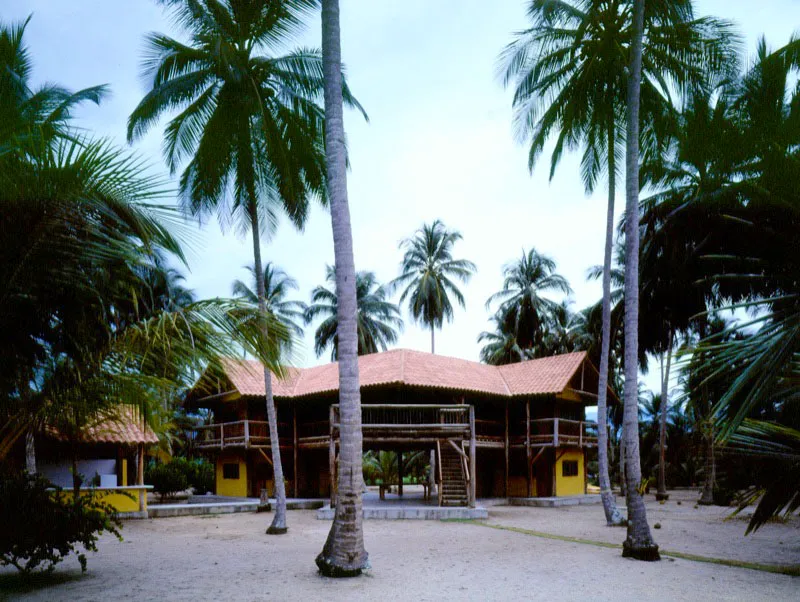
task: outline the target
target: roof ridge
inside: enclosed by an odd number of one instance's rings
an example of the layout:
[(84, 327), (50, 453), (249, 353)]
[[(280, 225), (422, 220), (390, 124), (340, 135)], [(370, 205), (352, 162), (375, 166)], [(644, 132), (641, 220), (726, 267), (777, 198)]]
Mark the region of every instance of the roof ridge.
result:
[(400, 382), (405, 384), (405, 374), (406, 354), (406, 349), (401, 347), (401, 363)]
[(508, 396), (513, 396), (511, 389), (503, 373), (502, 366), (498, 365), (494, 366), (495, 370), (499, 375), (502, 381)]

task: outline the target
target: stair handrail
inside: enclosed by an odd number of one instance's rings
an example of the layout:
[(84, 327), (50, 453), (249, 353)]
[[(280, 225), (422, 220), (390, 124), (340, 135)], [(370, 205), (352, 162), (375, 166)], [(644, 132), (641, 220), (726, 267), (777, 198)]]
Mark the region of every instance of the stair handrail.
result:
[(441, 448), (439, 440), (436, 441), (437, 455), (437, 469), (439, 478), (438, 497), (438, 504), (441, 508), (443, 499), (443, 486), (442, 467), (442, 463)]
[(463, 448), (464, 442), (462, 439), (461, 458), (462, 469), (465, 476), (465, 483), (466, 481), (468, 495), (469, 495), (470, 473), (468, 462), (468, 456)]

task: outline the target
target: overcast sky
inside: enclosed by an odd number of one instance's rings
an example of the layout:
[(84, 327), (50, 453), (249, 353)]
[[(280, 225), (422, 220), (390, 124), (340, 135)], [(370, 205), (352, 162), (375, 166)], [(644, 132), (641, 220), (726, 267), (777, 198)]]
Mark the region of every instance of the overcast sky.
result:
[[(502, 283), (501, 267), (531, 247), (554, 258), (573, 287), (574, 309), (580, 309), (600, 298), (600, 282), (586, 282), (587, 267), (602, 262), (606, 202), (605, 183), (590, 198), (584, 194), (577, 156), (565, 156), (554, 179), (548, 183), (548, 160), (543, 160), (532, 175), (527, 170), (527, 150), (513, 139), (509, 91), (504, 91), (495, 77), (496, 57), (514, 31), (526, 26), (525, 2), (473, 0), (342, 0), (342, 46), (351, 87), (369, 114), (369, 125), (354, 112), (346, 115), (351, 165), (348, 183), (357, 269), (374, 271), (383, 283), (397, 275), (400, 258), (397, 243), (425, 222), (438, 218), (464, 235), (454, 254), (477, 263), (478, 272), (463, 289), (468, 305), (437, 336), (437, 353), (478, 360), (477, 334), (490, 328), (484, 302)], [(145, 32), (176, 33), (162, 9), (151, 0), (3, 0), (0, 17), (6, 23), (34, 14), (25, 36), (32, 53), (35, 82), (53, 81), (74, 89), (107, 82), (113, 95), (99, 107), (91, 105), (78, 112), (79, 125), (124, 145), (126, 119), (146, 90), (138, 74)], [(325, 264), (334, 261), (329, 214), (316, 206), (302, 234), (284, 221), (277, 235), (263, 247), (264, 259), (277, 263), (299, 282), (298, 298), (307, 302), (310, 290), (324, 280)], [(211, 223), (198, 230), (189, 253), (188, 285), (201, 297), (229, 296), (232, 280), (246, 277), (242, 266), (252, 263), (252, 242)], [(698, 14), (712, 14), (736, 21), (751, 53), (761, 33), (773, 47), (785, 44), (800, 21), (800, 0), (697, 0)], [(166, 173), (161, 153), (163, 123), (133, 148)], [(406, 326), (398, 346), (429, 351), (429, 333), (410, 322), (403, 307)], [(328, 361), (314, 356), (312, 326), (299, 357), (300, 366)], [(298, 45), (319, 46), (319, 19), (317, 15)], [(646, 381), (653, 389), (658, 383), (653, 373)], [(619, 190), (617, 208), (625, 205)]]

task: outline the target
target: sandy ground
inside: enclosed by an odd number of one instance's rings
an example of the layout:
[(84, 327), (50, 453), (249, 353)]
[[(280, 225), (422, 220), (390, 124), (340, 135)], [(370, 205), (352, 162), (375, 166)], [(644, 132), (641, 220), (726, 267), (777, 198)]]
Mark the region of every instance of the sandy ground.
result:
[[(373, 568), (364, 577), (335, 581), (318, 576), (313, 560), (324, 542), (330, 523), (316, 520), (314, 511), (290, 511), (288, 536), (264, 536), (271, 514), (242, 514), (126, 522), (123, 543), (104, 536), (97, 553), (89, 557), (89, 572), (82, 577), (74, 558), (62, 564), (48, 583), (24, 592), (11, 570), (0, 568), (0, 598), (43, 600), (226, 600), (368, 600), (515, 599), (686, 600), (800, 600), (800, 578), (678, 559), (649, 564), (621, 558), (620, 550), (553, 540), (471, 524), (427, 521), (366, 521), (365, 538)], [(648, 503), (651, 521), (663, 524), (654, 534), (664, 549), (764, 563), (800, 564), (800, 524), (770, 524), (754, 536), (743, 537), (745, 523), (739, 520), (724, 522), (725, 509), (692, 507), (693, 495), (681, 493), (680, 507), (674, 498), (664, 506)], [(551, 509), (492, 506), (488, 523), (617, 543), (624, 539), (624, 529), (605, 528), (600, 505)]]

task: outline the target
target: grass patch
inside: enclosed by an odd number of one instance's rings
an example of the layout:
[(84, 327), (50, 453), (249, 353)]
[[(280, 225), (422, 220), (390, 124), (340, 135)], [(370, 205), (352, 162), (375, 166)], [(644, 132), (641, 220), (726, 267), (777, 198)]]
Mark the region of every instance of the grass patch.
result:
[[(744, 561), (704, 556), (675, 551), (659, 549), (662, 556), (737, 568), (742, 568), (777, 574), (787, 575), (796, 577), (800, 576), (800, 565), (778, 565), (748, 562)], [(465, 519), (451, 519), (447, 522), (458, 522), (500, 530), (513, 532), (546, 539), (621, 550), (623, 546), (619, 544), (542, 532), (518, 527), (497, 525), (475, 520)]]

